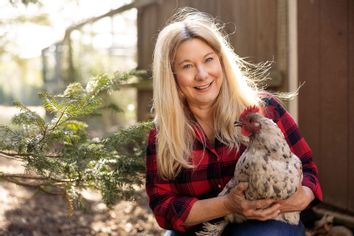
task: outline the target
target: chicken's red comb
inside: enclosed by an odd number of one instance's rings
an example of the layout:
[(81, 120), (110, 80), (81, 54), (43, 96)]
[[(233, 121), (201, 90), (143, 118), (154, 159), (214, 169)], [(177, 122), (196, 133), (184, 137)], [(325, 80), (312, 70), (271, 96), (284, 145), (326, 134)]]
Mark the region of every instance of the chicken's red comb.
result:
[(255, 106), (250, 106), (244, 109), (244, 111), (242, 112), (240, 116), (240, 120), (244, 119), (245, 118), (247, 114), (252, 113), (260, 113), (260, 111), (259, 107), (258, 107), (254, 105)]

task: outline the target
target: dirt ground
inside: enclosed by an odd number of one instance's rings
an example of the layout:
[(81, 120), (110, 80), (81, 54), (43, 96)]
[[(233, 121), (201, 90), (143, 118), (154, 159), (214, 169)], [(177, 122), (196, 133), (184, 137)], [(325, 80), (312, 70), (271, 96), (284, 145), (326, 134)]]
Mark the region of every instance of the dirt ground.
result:
[[(107, 209), (100, 199), (100, 195), (94, 192), (87, 191), (83, 194), (88, 203), (85, 210), (76, 210), (71, 217), (65, 200), (57, 196), (50, 195), (11, 183), (2, 181), (0, 184), (0, 236), (7, 236), (88, 236), (92, 235), (99, 236), (152, 235), (150, 236), (162, 235), (162, 230), (157, 224), (147, 204), (147, 200), (144, 191), (141, 191), (136, 201), (132, 202), (124, 201), (119, 202), (113, 209)], [(0, 171), (12, 172), (21, 170), (17, 163), (10, 161), (4, 160), (0, 156)]]
[[(163, 235), (163, 231), (157, 224), (147, 204), (147, 197), (143, 189), (139, 193), (135, 202), (122, 201), (109, 210), (102, 201), (99, 194), (91, 191), (86, 191), (82, 194), (87, 201), (86, 210), (77, 210), (70, 216), (66, 201), (61, 197), (51, 195), (28, 188), (4, 181), (0, 181), (0, 236), (111, 236), (158, 236)], [(312, 214), (307, 216), (307, 221), (315, 224), (315, 229), (311, 225), (312, 230), (307, 228), (306, 236), (353, 236), (352, 232), (342, 226), (333, 227), (331, 216), (324, 217), (320, 220)], [(18, 163), (5, 159), (0, 156), (0, 171), (8, 173), (20, 173), (24, 170)]]

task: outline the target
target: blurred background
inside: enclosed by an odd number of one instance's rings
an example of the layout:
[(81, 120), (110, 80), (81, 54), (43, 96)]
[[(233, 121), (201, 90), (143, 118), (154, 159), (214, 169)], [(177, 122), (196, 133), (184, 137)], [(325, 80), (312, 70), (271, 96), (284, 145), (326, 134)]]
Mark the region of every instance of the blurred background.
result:
[[(187, 6), (209, 13), (225, 24), (225, 29), (236, 52), (241, 56), (254, 63), (268, 61), (273, 62), (268, 86), (269, 90), (285, 92), (296, 90), (304, 81), (297, 98), (287, 104), (289, 110), (297, 121), (303, 134), (313, 150), (314, 159), (318, 166), (324, 194), (324, 203), (317, 210), (317, 214), (332, 214), (336, 221), (354, 228), (354, 33), (354, 0), (151, 0), (68, 0), (56, 1), (34, 0), (1, 0), (0, 5), (0, 123), (8, 123), (11, 116), (17, 112), (11, 105), (14, 100), (20, 101), (46, 116), (36, 94), (43, 89), (55, 94), (62, 91), (68, 83), (77, 81), (85, 83), (96, 74), (135, 69), (145, 69), (149, 76), (138, 82), (130, 83), (107, 99), (124, 109), (121, 113), (107, 112), (98, 120), (90, 123), (94, 127), (92, 135), (102, 136), (117, 129), (151, 118), (151, 105), (152, 91), (150, 74), (153, 48), (158, 32), (177, 8)], [(132, 229), (126, 235), (148, 235), (147, 231), (138, 231), (133, 223)], [(159, 234), (158, 226), (154, 225), (158, 231), (149, 231), (151, 235)], [(124, 235), (124, 229), (119, 235)]]
[[(6, 107), (15, 101), (19, 101), (28, 106), (36, 106), (41, 103), (37, 95), (39, 91), (45, 90), (52, 94), (59, 94), (70, 82), (79, 82), (86, 84), (93, 76), (104, 73), (112, 74), (116, 71), (126, 71), (137, 68), (137, 9), (131, 5), (131, 0), (121, 0), (117, 1), (109, 0), (101, 2), (95, 1), (71, 0), (59, 2), (37, 1), (20, 1), (2, 0), (0, 4), (0, 30), (1, 34), (0, 47), (0, 104), (2, 109), (10, 112), (1, 112), (0, 121), (9, 122), (9, 116), (16, 112), (10, 107)], [(102, 118), (102, 124), (97, 126), (96, 130), (104, 133), (112, 130), (111, 126), (120, 125), (125, 126), (133, 124), (136, 120), (136, 90), (128, 87), (118, 93), (113, 93), (110, 99), (125, 111), (120, 113), (105, 112)], [(33, 107), (38, 111), (44, 114), (40, 107)], [(124, 6), (122, 10), (116, 11), (113, 10)]]

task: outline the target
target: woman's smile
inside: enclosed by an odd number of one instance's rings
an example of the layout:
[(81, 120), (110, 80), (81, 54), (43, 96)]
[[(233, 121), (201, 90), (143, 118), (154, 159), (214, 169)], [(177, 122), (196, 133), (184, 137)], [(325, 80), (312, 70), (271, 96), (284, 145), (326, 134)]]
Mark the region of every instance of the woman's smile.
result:
[(209, 87), (210, 88), (211, 87), (214, 81), (211, 82), (206, 84), (207, 85), (205, 85), (193, 87), (200, 91), (207, 91)]

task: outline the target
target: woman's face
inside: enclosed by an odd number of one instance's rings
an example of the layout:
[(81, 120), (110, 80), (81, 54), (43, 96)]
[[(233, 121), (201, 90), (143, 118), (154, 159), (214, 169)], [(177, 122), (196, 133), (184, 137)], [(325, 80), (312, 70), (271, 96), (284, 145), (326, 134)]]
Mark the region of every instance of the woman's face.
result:
[(200, 107), (213, 105), (219, 93), (223, 79), (223, 72), (221, 63), (219, 57), (213, 49), (208, 44), (201, 40), (196, 38), (195, 38), (184, 41), (177, 49), (175, 60), (173, 66), (176, 80), (180, 91), (185, 98), (190, 106), (195, 106)]

